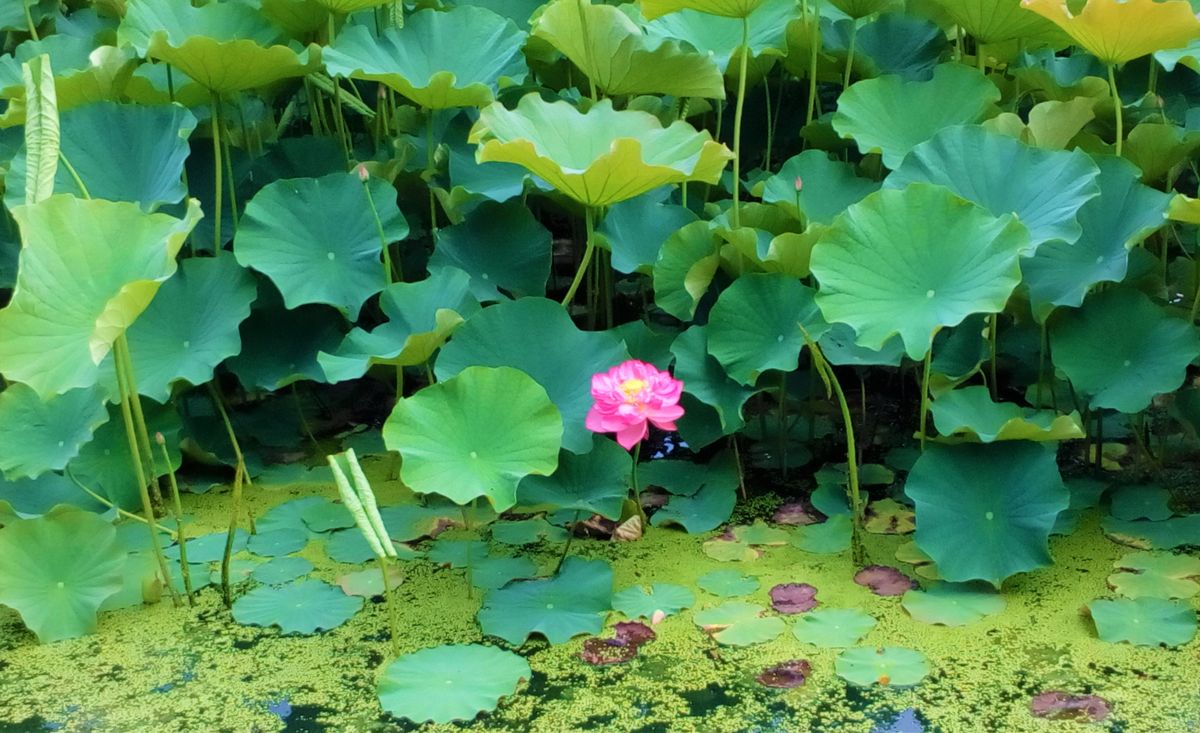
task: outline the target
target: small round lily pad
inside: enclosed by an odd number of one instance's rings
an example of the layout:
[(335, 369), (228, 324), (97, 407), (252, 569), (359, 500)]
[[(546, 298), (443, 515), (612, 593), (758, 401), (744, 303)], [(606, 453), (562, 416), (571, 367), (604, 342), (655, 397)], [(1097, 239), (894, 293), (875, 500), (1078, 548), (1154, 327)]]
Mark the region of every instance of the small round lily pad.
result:
[(870, 565), (858, 571), (854, 576), (854, 582), (869, 589), (875, 594), (881, 596), (900, 596), (916, 587), (916, 583), (897, 569), (889, 566), (877, 565)]
[(849, 647), (856, 643), (876, 625), (875, 617), (857, 609), (823, 608), (811, 612), (799, 617), (793, 628), (793, 635), (800, 641), (822, 648), (840, 648)]
[[(221, 531), (187, 539), (186, 544), (188, 559), (188, 563), (199, 563), (216, 562), (223, 558), (227, 532)], [(236, 529), (232, 551), (236, 553), (246, 548), (249, 538), (248, 533), (241, 529)], [(164, 549), (164, 555), (170, 559), (178, 559), (180, 555), (180, 548), (177, 544)]]
[(771, 641), (780, 635), (786, 627), (784, 621), (780, 617), (764, 615), (767, 609), (759, 605), (742, 602), (731, 602), (698, 612), (694, 616), (694, 621), (717, 640), (721, 644), (736, 646), (745, 646)]
[(702, 551), (708, 556), (721, 562), (746, 562), (755, 560), (762, 555), (760, 551), (744, 543), (716, 538), (702, 543)]
[(748, 595), (759, 588), (759, 582), (757, 578), (746, 575), (736, 570), (716, 570), (705, 574), (697, 580), (697, 585), (703, 590), (720, 597), (734, 597)]
[(731, 532), (736, 540), (746, 545), (757, 546), (778, 546), (787, 544), (790, 535), (785, 530), (769, 527), (763, 520), (758, 520), (751, 525), (734, 527)]
[(292, 581), (305, 575), (312, 571), (314, 567), (310, 561), (299, 557), (277, 557), (262, 564), (255, 568), (251, 574), (251, 578), (258, 582), (269, 585), (278, 585)]
[(927, 659), (918, 651), (897, 647), (858, 647), (841, 652), (835, 663), (835, 670), (838, 675), (852, 684), (862, 687), (875, 685), (901, 687), (916, 685), (927, 675), (930, 669)]
[(1189, 642), (1195, 635), (1197, 623), (1196, 613), (1187, 602), (1142, 597), (1135, 599), (1096, 600), (1087, 605), (1096, 627), (1099, 638), (1105, 642), (1115, 643), (1123, 641), (1142, 646), (1177, 646)]
[(613, 598), (613, 608), (629, 618), (652, 618), (659, 611), (666, 615), (672, 615), (691, 607), (695, 602), (695, 596), (687, 587), (666, 583), (655, 583), (648, 588), (643, 586), (633, 586), (616, 593)]
[(864, 527), (868, 532), (878, 534), (909, 534), (915, 530), (915, 513), (909, 508), (891, 498), (887, 498), (870, 503), (866, 509)]
[(909, 590), (900, 602), (913, 618), (924, 623), (952, 626), (965, 625), (1002, 611), (1006, 604), (1004, 598), (993, 590), (979, 587), (975, 584), (938, 583), (925, 590)]
[(346, 596), (340, 589), (320, 580), (306, 579), (279, 586), (262, 586), (255, 588), (236, 600), (232, 608), (233, 619), (242, 625), (265, 626), (278, 626), (283, 634), (311, 634), (318, 630), (327, 630), (341, 626), (362, 608), (362, 598)]
[(423, 650), (400, 657), (387, 667), (380, 681), (378, 692), (381, 705), (391, 715), (418, 723), (446, 723), (457, 720), (469, 721), (480, 713), (494, 710), (502, 698), (515, 693), (521, 682), (531, 678), (531, 670), (528, 663), (519, 655), (493, 647), (480, 645), (449, 645)]
[(320, 503), (315, 503), (303, 509), (301, 516), (305, 525), (313, 531), (321, 533), (339, 529), (349, 528), (355, 526), (355, 520), (349, 511), (344, 505), (327, 500)]
[[(369, 567), (363, 570), (356, 571), (339, 576), (336, 581), (346, 595), (367, 598), (383, 595), (385, 591), (383, 577), (378, 567)], [(400, 569), (393, 565), (388, 565), (387, 570), (389, 587), (395, 588), (403, 581), (404, 575)]]
[(247, 548), (252, 553), (265, 557), (278, 557), (291, 554), (304, 548), (309, 540), (309, 534), (305, 530), (295, 527), (285, 527), (255, 534), (248, 539)]
[(1125, 555), (1113, 565), (1122, 571), (1109, 576), (1108, 585), (1127, 598), (1151, 597), (1169, 599), (1193, 597), (1200, 589), (1200, 585), (1196, 581), (1200, 576), (1200, 558), (1184, 555), (1178, 555), (1162, 552), (1136, 552)]

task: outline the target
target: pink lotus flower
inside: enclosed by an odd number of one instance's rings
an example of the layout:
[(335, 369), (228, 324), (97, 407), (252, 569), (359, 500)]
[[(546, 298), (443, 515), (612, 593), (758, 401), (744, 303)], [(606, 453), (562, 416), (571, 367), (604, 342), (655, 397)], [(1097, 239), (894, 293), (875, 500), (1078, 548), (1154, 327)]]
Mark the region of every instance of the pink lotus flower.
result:
[(586, 427), (596, 433), (616, 433), (617, 442), (628, 451), (648, 436), (648, 423), (661, 429), (676, 430), (675, 421), (685, 413), (678, 404), (684, 384), (664, 371), (659, 371), (652, 365), (636, 360), (629, 360), (605, 372), (593, 375), (591, 393), (595, 402), (586, 418)]

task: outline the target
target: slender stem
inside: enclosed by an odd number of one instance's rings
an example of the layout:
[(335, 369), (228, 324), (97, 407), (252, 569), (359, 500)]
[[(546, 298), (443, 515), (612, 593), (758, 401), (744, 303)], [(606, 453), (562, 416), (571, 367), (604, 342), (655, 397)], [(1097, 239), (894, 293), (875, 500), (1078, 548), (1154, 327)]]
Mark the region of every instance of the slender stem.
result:
[(788, 433), (786, 417), (787, 407), (787, 373), (781, 370), (778, 385), (778, 411), (779, 453), (779, 465), (782, 477), (787, 479), (788, 460), (787, 443)]
[(427, 160), (426, 165), (426, 181), (428, 193), (429, 205), (430, 229), (436, 236), (437, 228), (437, 214), (436, 199), (433, 188), (433, 178), (436, 171), (435, 158), (435, 149), (433, 128), (434, 122), (434, 110), (429, 108), (426, 135)]
[[(763, 84), (765, 96), (766, 118), (766, 148), (763, 156), (762, 169), (769, 172), (771, 168), (770, 165), (773, 149), (773, 143), (774, 129), (772, 113), (772, 100), (770, 91), (769, 76), (764, 76)], [(780, 80), (780, 87), (784, 83)]]
[(237, 525), (237, 520), (241, 507), (243, 470), (235, 470), (230, 520), (225, 542), (221, 566), (221, 582), (223, 602), (228, 609), (232, 604), (231, 580), (230, 576), (231, 560)]
[[(473, 598), (473, 577), (470, 553), (470, 544), (471, 540), (468, 536), (466, 547), (465, 562), (465, 571), (467, 583), (467, 599)], [(467, 510), (467, 506), (461, 506), (461, 514), (464, 525), (469, 533), (472, 529), (471, 521)]]
[[(180, 550), (180, 562), (181, 574), (187, 600), (189, 605), (195, 606), (189, 564), (187, 559), (186, 536), (184, 529), (184, 517), (181, 504), (179, 489), (175, 473), (165, 441), (158, 441), (165, 465), (167, 467), (171, 492), (171, 501), (170, 506), (176, 523), (178, 543)], [(158, 438), (163, 437), (159, 433)]]
[(220, 252), (223, 243), (221, 230), (223, 210), (223, 188), (222, 181), (223, 177), (220, 108), (221, 104), (219, 95), (213, 91), (212, 98), (211, 125), (212, 129), (212, 152), (214, 159), (214, 212), (213, 216), (214, 236), (214, 251)]
[(980, 43), (976, 38), (975, 48), (976, 52), (976, 65), (979, 72), (986, 75), (987, 71), (986, 61), (984, 53), (984, 44)]
[(1145, 411), (1137, 414), (1137, 418), (1136, 422), (1131, 420), (1132, 424), (1131, 426), (1133, 435), (1141, 453), (1143, 454), (1150, 465), (1153, 472), (1161, 479), (1162, 467), (1156, 458), (1148, 445), (1144, 435), (1145, 427)]
[[(860, 429), (865, 439), (867, 433), (867, 397), (865, 383), (865, 378), (862, 369), (855, 369), (859, 384), (860, 409), (861, 411), (860, 420), (861, 418)], [(861, 464), (863, 459), (861, 445), (856, 456), (859, 463)]]
[(640, 495), (641, 489), (638, 478), (638, 466), (640, 459), (640, 454), (642, 443), (639, 441), (635, 446), (632, 454), (631, 473), (631, 486), (632, 492), (631, 497), (634, 503), (637, 515), (641, 518), (644, 532), (646, 528), (646, 516), (641, 504)]
[(564, 307), (569, 306), (580, 286), (586, 273), (595, 249), (594, 225), (594, 213), (591, 207), (585, 207), (584, 212), (586, 239), (584, 255), (566, 294), (561, 302)]
[[(68, 465), (65, 469), (65, 474), (77, 487), (98, 502), (114, 510), (119, 516), (148, 525), (146, 518), (142, 516), (123, 509), (108, 498), (103, 496), (84, 485), (73, 473)], [(155, 523), (153, 528), (178, 538), (179, 534), (168, 527)]]
[(1046, 353), (1048, 345), (1048, 336), (1046, 324), (1044, 320), (1040, 325), (1039, 356), (1038, 367), (1038, 374), (1035, 392), (1035, 407), (1041, 410), (1043, 406), (1042, 401), (1043, 383), (1045, 376), (1045, 371)]
[(998, 314), (992, 313), (989, 319), (989, 357), (990, 361), (989, 368), (989, 383), (990, 393), (993, 400), (997, 398), (998, 393), (997, 372), (997, 343), (998, 321)]
[(748, 496), (746, 488), (743, 466), (738, 442), (736, 433), (730, 436), (730, 444), (732, 445), (738, 477), (739, 492), (743, 501), (748, 501)]
[[(141, 456), (145, 462), (149, 484), (154, 489), (152, 495), (156, 506), (161, 506), (163, 499), (162, 493), (157, 481), (158, 474), (155, 469), (153, 455), (146, 421), (140, 400), (131, 354), (128, 349), (128, 343), (124, 340), (124, 350), (129, 357), (118, 362), (114, 359), (114, 366), (122, 371), (125, 383), (130, 391), (130, 405)], [(122, 333), (121, 340), (126, 337)]]
[(924, 453), (926, 441), (926, 426), (929, 402), (929, 380), (931, 368), (932, 347), (927, 351), (924, 362), (922, 381), (920, 411), (919, 422), (920, 448)]
[(291, 389), (293, 399), (302, 427), (306, 435), (313, 444), (317, 445), (318, 442), (314, 435), (308, 422), (298, 395), (296, 383), (292, 382)]
[(236, 470), (242, 472), (247, 482), (252, 485), (241, 448), (220, 392), (213, 383), (209, 382), (207, 386), (212, 400), (223, 422), (231, 447), (234, 452), (236, 463)]
[(822, 358), (821, 362), (829, 382), (837, 398), (846, 432), (846, 452), (849, 477), (849, 491), (853, 515), (852, 528), (852, 556), (856, 565), (865, 565), (865, 552), (861, 540), (861, 528), (863, 513), (861, 492), (859, 482), (856, 438), (849, 405), (839, 381), (832, 368)]
[(166, 559), (159, 541), (153, 508), (148, 489), (144, 460), (140, 452), (130, 403), (136, 396), (126, 378), (127, 372), (122, 366), (131, 359), (127, 342), (123, 333), (114, 343), (114, 359), (121, 401), (120, 406), (125, 428), (130, 456), (138, 483), (143, 512), (151, 538), (151, 546), (159, 566), (164, 582), (174, 602), (178, 605), (178, 597), (174, 589)]
[(91, 199), (90, 193), (77, 171), (66, 156), (60, 150), (59, 159), (64, 165), (77, 187), (79, 188), (81, 197), (85, 199)]
[(852, 23), (847, 59), (843, 77), (843, 89), (849, 88), (852, 72), (856, 49), (858, 27), (857, 20), (852, 18), (850, 22)]
[(33, 20), (30, 2), (27, 0), (17, 0), (22, 2), (26, 22), (32, 40), (36, 41), (40, 40), (36, 25)]
[(1123, 107), (1119, 93), (1115, 75), (1115, 69), (1114, 65), (1110, 64), (1107, 69), (1110, 88), (1115, 110), (1116, 120), (1116, 155), (1121, 156), (1123, 149), (1124, 127)]
[(376, 558), (381, 574), (384, 593), (384, 601), (388, 611), (392, 651), (394, 655), (399, 655), (400, 651), (399, 643), (400, 635), (399, 631), (400, 627), (397, 609), (391, 597), (391, 584), (388, 574), (388, 568), (386, 558), (377, 554)]
[(555, 568), (555, 575), (560, 570), (568, 555), (574, 536), (576, 528), (580, 520), (582, 512), (581, 510), (576, 510), (575, 514), (570, 526), (567, 539), (564, 545), (563, 551)]
[[(234, 233), (236, 234), (238, 223), (238, 208), (234, 172), (232, 161), (231, 148), (228, 134), (222, 136), (223, 159), (230, 207), (230, 219), (233, 226)], [(248, 139), (244, 137), (244, 144), (248, 144)]]
[(394, 263), (390, 255), (388, 239), (370, 189), (370, 178), (362, 181), (364, 192), (375, 223), (377, 235), (380, 241), (384, 271), (384, 284), (391, 284), (403, 279), (402, 269), (398, 261)]
[[(821, 43), (820, 20), (819, 8), (814, 7), (815, 12), (812, 21), (812, 27), (811, 49), (809, 62), (809, 92), (806, 116), (806, 125), (811, 125), (814, 120), (817, 100), (817, 69), (819, 52)], [(819, 5), (815, 1), (814, 6)]]
[(740, 60), (737, 97), (734, 122), (733, 196), (732, 222), (735, 228), (740, 227), (740, 198), (741, 180), (740, 176), (742, 160), (741, 134), (747, 78), (748, 57), (750, 53), (749, 46), (749, 24), (748, 17), (742, 16), (742, 39), (740, 49)]

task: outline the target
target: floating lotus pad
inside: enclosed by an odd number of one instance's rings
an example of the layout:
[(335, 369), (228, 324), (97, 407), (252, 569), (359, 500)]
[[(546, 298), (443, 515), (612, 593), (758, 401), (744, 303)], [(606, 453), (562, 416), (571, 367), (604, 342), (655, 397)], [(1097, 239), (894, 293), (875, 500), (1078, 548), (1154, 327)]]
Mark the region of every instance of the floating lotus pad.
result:
[(702, 552), (707, 556), (720, 562), (748, 562), (758, 559), (763, 553), (759, 550), (740, 542), (726, 540), (719, 537), (702, 543)]
[(789, 689), (801, 686), (805, 683), (811, 672), (811, 664), (805, 660), (789, 660), (766, 668), (755, 678), (759, 683), (767, 687)]
[(1168, 599), (1190, 598), (1200, 592), (1200, 559), (1191, 556), (1162, 553), (1136, 552), (1125, 556), (1114, 563), (1114, 567), (1127, 572), (1118, 572), (1108, 577), (1108, 585), (1125, 597), (1134, 599), (1145, 597)]
[(1002, 612), (1006, 604), (1004, 598), (994, 591), (972, 587), (966, 584), (937, 583), (924, 590), (909, 590), (903, 597), (901, 604), (913, 618), (924, 623), (957, 626), (969, 624), (988, 616)]
[(770, 527), (761, 519), (756, 521), (751, 525), (732, 527), (731, 532), (735, 540), (751, 546), (761, 546), (765, 545), (780, 546), (787, 544), (790, 536), (786, 530)]
[(941, 393), (933, 402), (930, 408), (935, 427), (943, 435), (951, 438), (959, 437), (984, 443), (1009, 440), (1054, 441), (1070, 440), (1085, 437), (1079, 414), (1075, 412), (1065, 415), (1049, 410), (1036, 410), (1005, 402), (993, 402), (987, 387), (971, 386)]
[(539, 543), (544, 541), (554, 543), (566, 541), (568, 537), (568, 532), (562, 528), (552, 525), (542, 517), (524, 520), (495, 522), (490, 527), (493, 541), (510, 545), (526, 545)]
[(869, 589), (873, 593), (880, 596), (901, 596), (917, 587), (915, 582), (895, 568), (881, 565), (870, 565), (858, 571), (853, 578), (855, 583)]
[(1142, 646), (1177, 646), (1188, 643), (1195, 636), (1197, 621), (1195, 612), (1187, 602), (1165, 600), (1157, 598), (1142, 597), (1136, 599), (1096, 600), (1087, 605), (1101, 640), (1112, 643), (1125, 642)]
[(378, 694), (383, 709), (394, 716), (408, 719), (418, 724), (426, 722), (443, 723), (472, 720), (480, 713), (494, 710), (504, 696), (514, 695), (522, 681), (532, 679), (530, 665), (518, 654), (483, 645), (448, 645), (423, 650), (400, 657), (386, 668), (380, 680)]
[(846, 323), (858, 333), (858, 345), (878, 351), (897, 332), (910, 359), (921, 359), (929, 352), (938, 329), (957, 325), (974, 313), (1000, 312), (1020, 279), (1018, 256), (1028, 245), (1028, 233), (1014, 217), (995, 218), (978, 206), (957, 197), (943, 187), (917, 183), (902, 190), (881, 190), (851, 207), (829, 229), (813, 250), (811, 268), (821, 285), (815, 300), (828, 321)]
[(264, 626), (278, 626), (283, 634), (311, 634), (317, 631), (336, 628), (352, 618), (362, 607), (362, 598), (346, 596), (339, 588), (319, 580), (305, 579), (278, 586), (264, 586), (253, 589), (235, 601), (231, 610), (234, 620), (243, 625)]
[[(346, 595), (361, 597), (367, 599), (383, 595), (385, 591), (383, 575), (378, 567), (370, 567), (360, 571), (356, 571), (339, 576), (336, 580), (338, 585)], [(400, 569), (394, 566), (388, 566), (386, 571), (388, 579), (388, 587), (395, 588), (404, 580), (404, 574)]]
[(1103, 518), (1101, 527), (1107, 536), (1117, 542), (1143, 549), (1170, 549), (1190, 545), (1200, 545), (1200, 513), (1158, 521), (1124, 521), (1109, 517)]
[(800, 616), (793, 627), (793, 634), (799, 641), (823, 648), (841, 648), (853, 646), (875, 627), (877, 622), (874, 617), (858, 609), (822, 608)]
[(796, 614), (808, 612), (817, 607), (819, 603), (816, 597), (817, 588), (809, 584), (803, 583), (785, 583), (773, 586), (769, 591), (772, 607), (775, 611), (785, 614)]
[(734, 646), (746, 646), (771, 641), (780, 635), (787, 627), (780, 617), (764, 615), (767, 609), (758, 605), (742, 602), (730, 602), (725, 604), (697, 612), (693, 616), (694, 622), (714, 637), (719, 643)]
[(402, 29), (389, 28), (376, 38), (365, 25), (349, 25), (323, 53), (323, 61), (330, 74), (381, 82), (426, 109), (442, 109), (458, 107), (482, 107), (492, 102), (501, 87), (523, 82), (529, 73), (521, 50), (528, 36), (513, 23), (485, 7), (469, 6), (452, 7), (449, 11), (422, 10), (407, 16)]
[(6, 446), (0, 458), (0, 469), (8, 479), (34, 478), (48, 471), (61, 470), (77, 455), (81, 447), (91, 440), (96, 429), (109, 419), (102, 391), (96, 387), (76, 389), (43, 400), (33, 389), (16, 382), (0, 393), (0, 444)]
[(901, 687), (916, 685), (927, 675), (930, 669), (926, 658), (918, 651), (896, 647), (882, 647), (878, 648), (861, 647), (848, 650), (839, 655), (835, 662), (835, 670), (838, 675), (852, 684), (862, 687), (869, 687), (873, 685)]
[(254, 554), (266, 557), (278, 557), (288, 555), (303, 549), (309, 541), (309, 533), (299, 528), (283, 528), (264, 532), (259, 532), (249, 538), (247, 545), (247, 549)]
[(251, 574), (251, 578), (258, 582), (270, 585), (279, 585), (290, 582), (310, 573), (314, 568), (314, 564), (303, 558), (286, 556), (274, 558), (256, 567)]
[(701, 589), (720, 597), (736, 597), (750, 594), (759, 588), (759, 582), (757, 578), (746, 575), (736, 570), (715, 570), (703, 575), (697, 580), (697, 584)]
[(1110, 509), (1111, 515), (1118, 520), (1129, 521), (1143, 519), (1154, 521), (1166, 520), (1175, 515), (1169, 504), (1172, 495), (1168, 489), (1158, 486), (1131, 485), (1118, 488), (1112, 493)]
[(652, 618), (656, 613), (661, 612), (666, 615), (673, 615), (692, 606), (695, 602), (695, 595), (686, 587), (668, 583), (655, 583), (650, 586), (633, 586), (614, 594), (612, 602), (613, 608), (629, 618)]
[(534, 578), (537, 574), (537, 565), (528, 557), (472, 556), (470, 566), (471, 570), (470, 575), (471, 582), (475, 587), (487, 590), (501, 588), (513, 580)]
[[(890, 498), (886, 498), (869, 503), (865, 510), (865, 520), (862, 527), (867, 531), (876, 534), (902, 535), (911, 533), (915, 528), (915, 514), (909, 507)], [(863, 483), (860, 474), (860, 484)]]
[(483, 559), (489, 552), (489, 547), (487, 543), (481, 540), (457, 539), (438, 539), (431, 544), (426, 556), (428, 560), (438, 565), (454, 568), (462, 568), (470, 566), (473, 562)]
[(477, 617), (484, 633), (501, 638), (513, 645), (522, 645), (531, 634), (541, 634), (552, 644), (562, 643), (579, 634), (596, 634), (602, 629), (605, 613), (612, 607), (612, 568), (602, 560), (585, 560), (569, 555), (554, 578), (516, 582), (487, 594)]
[(66, 507), (38, 518), (7, 522), (0, 532), (0, 603), (16, 610), (27, 627), (44, 643), (86, 635), (96, 630), (96, 613), (103, 602), (122, 588), (126, 552), (116, 542), (116, 532), (111, 523), (92, 513)]
[(655, 116), (634, 110), (615, 111), (610, 100), (602, 100), (584, 113), (565, 101), (547, 103), (536, 94), (528, 94), (511, 111), (496, 103), (483, 109), (469, 140), (480, 145), (476, 156), (480, 162), (495, 161), (517, 163), (585, 206), (598, 207), (614, 204), (663, 185), (693, 181), (715, 183), (733, 154), (705, 132), (698, 132), (682, 121), (664, 128)]
[(792, 544), (804, 551), (816, 554), (837, 554), (849, 549), (851, 543), (852, 527), (850, 516), (846, 514), (831, 516), (823, 523), (809, 525), (798, 528), (792, 540)]
[[(220, 531), (186, 539), (188, 562), (196, 564), (216, 562), (223, 559), (225, 545), (227, 538), (227, 532)], [(232, 552), (236, 553), (246, 549), (250, 536), (246, 531), (239, 528), (235, 532), (232, 547)], [(164, 548), (164, 554), (171, 559), (180, 559), (180, 546), (176, 544)]]
[(323, 533), (355, 526), (355, 520), (349, 509), (343, 504), (326, 500), (319, 503), (315, 503), (303, 509), (301, 517), (307, 528), (316, 533)]

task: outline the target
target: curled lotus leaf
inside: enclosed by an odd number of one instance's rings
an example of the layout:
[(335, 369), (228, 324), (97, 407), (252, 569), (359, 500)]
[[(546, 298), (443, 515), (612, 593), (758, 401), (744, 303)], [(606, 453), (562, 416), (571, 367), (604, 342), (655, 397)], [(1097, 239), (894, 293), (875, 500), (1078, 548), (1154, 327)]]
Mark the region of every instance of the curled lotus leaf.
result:
[(993, 402), (987, 387), (972, 386), (942, 393), (931, 405), (931, 412), (935, 426), (942, 435), (952, 439), (957, 438), (984, 443), (1011, 440), (1050, 441), (1070, 440), (1085, 437), (1078, 411), (1064, 415), (1051, 410), (1036, 410), (1005, 402)]
[(608, 206), (668, 184), (690, 181), (715, 183), (733, 154), (706, 132), (698, 132), (685, 122), (675, 122), (664, 128), (658, 119), (649, 113), (633, 110), (616, 111), (610, 100), (602, 100), (583, 113), (565, 101), (545, 102), (537, 93), (525, 95), (512, 111), (497, 103), (484, 108), (470, 135), (470, 141), (479, 144), (477, 159), (481, 162), (497, 161), (520, 164), (564, 194), (588, 207)]
[(1200, 38), (1200, 22), (1192, 5), (1186, 0), (1088, 0), (1078, 12), (1072, 12), (1066, 0), (1022, 0), (1022, 7), (1046, 18), (1061, 28), (1079, 45), (1105, 64), (1119, 65), (1161, 50), (1181, 48)]

